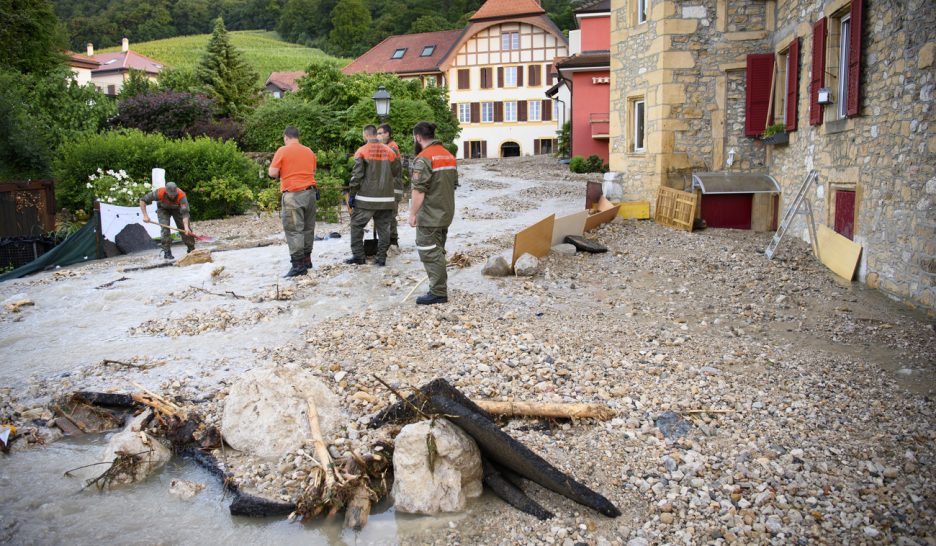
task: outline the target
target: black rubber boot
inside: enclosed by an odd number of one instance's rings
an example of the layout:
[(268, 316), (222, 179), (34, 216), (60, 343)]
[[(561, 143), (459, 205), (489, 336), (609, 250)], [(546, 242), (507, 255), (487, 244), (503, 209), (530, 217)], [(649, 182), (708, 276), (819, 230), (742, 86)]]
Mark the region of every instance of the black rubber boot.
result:
[(357, 258), (352, 256), (352, 257), (345, 259), (344, 262), (345, 264), (356, 265), (362, 265), (366, 263), (365, 259), (363, 258)]
[(195, 247), (193, 246), (189, 247), (187, 247), (187, 254), (193, 252), (195, 249)]
[(446, 296), (440, 296), (430, 293), (420, 296), (416, 299), (416, 303), (420, 305), (429, 305), (443, 303), (447, 303), (448, 299)]
[(165, 249), (163, 254), (163, 258), (169, 260), (174, 259), (174, 257), (169, 249)]
[(312, 264), (311, 253), (304, 255), (304, 259), (303, 263), (307, 269), (311, 269), (312, 268)]
[(380, 267), (386, 266), (386, 258), (377, 257), (374, 262), (376, 266), (382, 266)]
[(284, 279), (307, 274), (307, 269), (303, 262), (293, 262), (291, 269), (284, 275)]

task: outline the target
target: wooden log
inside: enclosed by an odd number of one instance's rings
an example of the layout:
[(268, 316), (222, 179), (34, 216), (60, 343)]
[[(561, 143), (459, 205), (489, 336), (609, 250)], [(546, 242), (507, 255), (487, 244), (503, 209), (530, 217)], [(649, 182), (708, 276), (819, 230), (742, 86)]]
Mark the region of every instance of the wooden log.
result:
[(86, 391), (77, 391), (74, 396), (83, 401), (95, 405), (102, 406), (123, 407), (127, 408), (138, 407), (138, 402), (134, 401), (131, 395), (115, 393), (106, 393)]
[(601, 420), (609, 420), (615, 416), (615, 412), (609, 407), (599, 404), (571, 403), (556, 403), (511, 401), (473, 400), (476, 405), (492, 415), (511, 416), (520, 416), (550, 418), (593, 418)]
[(324, 471), (325, 487), (325, 491), (329, 493), (333, 490), (336, 480), (334, 470), (334, 466), (321, 432), (319, 419), (314, 401), (311, 398), (307, 399), (308, 411), (308, 418), (314, 450), (319, 463)]
[(368, 486), (368, 475), (366, 462), (354, 453), (345, 464), (344, 473), (351, 476), (360, 476), (345, 509), (345, 515), (344, 526), (359, 532), (367, 523), (371, 510), (371, 492)]
[(551, 519), (554, 515), (529, 497), (488, 459), (482, 457), (483, 473), (483, 482), (497, 496), (512, 506), (541, 520)]

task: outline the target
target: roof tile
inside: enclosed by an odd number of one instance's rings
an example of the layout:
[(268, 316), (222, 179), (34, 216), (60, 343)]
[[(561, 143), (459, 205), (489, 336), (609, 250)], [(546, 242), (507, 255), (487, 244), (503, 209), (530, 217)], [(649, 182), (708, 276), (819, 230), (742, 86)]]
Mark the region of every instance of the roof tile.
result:
[(536, 0), (487, 0), (475, 13), (470, 19), (470, 21), (507, 17), (513, 17), (525, 15), (545, 14), (546, 12)]
[[(440, 64), (461, 35), (463, 29), (391, 36), (376, 45), (341, 70), (346, 74), (352, 74), (360, 72), (371, 73), (426, 73), (438, 71)], [(422, 50), (428, 46), (435, 46), (430, 55), (422, 56)], [(405, 49), (402, 57), (398, 59), (391, 58), (398, 49)]]
[(93, 59), (101, 64), (99, 68), (92, 71), (92, 73), (99, 72), (108, 72), (120, 69), (128, 70), (130, 69), (141, 70), (153, 74), (159, 73), (164, 67), (161, 63), (131, 50), (126, 52), (115, 52), (98, 54), (93, 56)]
[(290, 71), (288, 72), (272, 72), (266, 81), (266, 85), (272, 84), (284, 91), (294, 91), (298, 90), (297, 80), (305, 75), (305, 71)]

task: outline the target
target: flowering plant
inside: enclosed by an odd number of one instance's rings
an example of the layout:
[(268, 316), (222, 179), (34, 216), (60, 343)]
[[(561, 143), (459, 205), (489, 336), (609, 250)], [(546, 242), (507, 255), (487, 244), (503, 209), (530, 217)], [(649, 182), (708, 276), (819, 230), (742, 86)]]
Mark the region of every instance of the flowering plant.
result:
[(89, 176), (86, 186), (100, 202), (120, 206), (133, 206), (138, 204), (140, 199), (150, 188), (150, 183), (146, 181), (135, 181), (123, 170), (115, 171), (110, 169), (106, 170), (99, 168)]

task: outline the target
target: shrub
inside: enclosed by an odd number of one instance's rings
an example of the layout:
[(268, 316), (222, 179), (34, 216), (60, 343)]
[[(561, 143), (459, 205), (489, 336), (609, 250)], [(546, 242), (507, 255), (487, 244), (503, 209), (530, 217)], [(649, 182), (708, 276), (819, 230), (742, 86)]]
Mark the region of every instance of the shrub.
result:
[(607, 172), (607, 167), (599, 156), (593, 154), (586, 159), (581, 156), (575, 156), (571, 158), (569, 165), (570, 171), (577, 173), (586, 173)]
[(160, 133), (171, 138), (179, 138), (188, 133), (191, 127), (201, 124), (210, 124), (214, 108), (214, 102), (208, 97), (185, 92), (161, 91), (139, 94), (120, 101), (115, 124), (122, 127), (138, 129), (150, 133)]
[(200, 121), (188, 127), (185, 131), (187, 136), (196, 137), (203, 136), (217, 140), (230, 140), (239, 142), (243, 129), (242, 125), (238, 122), (230, 118), (223, 118), (219, 120)]
[(137, 206), (140, 196), (149, 191), (151, 185), (150, 180), (136, 181), (123, 170), (116, 171), (108, 169), (106, 172), (99, 167), (96, 172), (90, 174), (86, 185), (101, 202), (121, 206)]
[(569, 168), (571, 172), (578, 173), (587, 173), (585, 159), (581, 156), (575, 156), (571, 158), (569, 164)]
[(301, 142), (315, 151), (339, 144), (342, 131), (341, 127), (330, 114), (328, 109), (321, 105), (305, 101), (293, 94), (287, 94), (283, 99), (269, 99), (262, 104), (248, 117), (244, 126), (242, 141), (245, 149), (258, 152), (271, 152), (283, 145), (283, 131), (289, 124), (299, 128)]
[(93, 189), (87, 187), (88, 175), (101, 170), (125, 171), (133, 180), (150, 180), (152, 167), (165, 168), (167, 180), (174, 181), (187, 193), (194, 219), (215, 218), (243, 212), (252, 200), (255, 190), (260, 190), (259, 166), (241, 153), (233, 142), (221, 142), (202, 137), (171, 140), (157, 134), (151, 135), (133, 130), (95, 135), (70, 141), (64, 145), (55, 164), (55, 171), (59, 180), (56, 190), (57, 201), (63, 206), (73, 209), (89, 208), (95, 196)]
[(320, 196), (317, 206), (317, 218), (323, 221), (334, 223), (338, 221), (339, 215), (339, 209), (345, 183), (342, 179), (329, 175), (323, 175), (317, 179)]
[(603, 160), (598, 156), (593, 154), (588, 157), (585, 162), (586, 172), (590, 173), (603, 172)]

